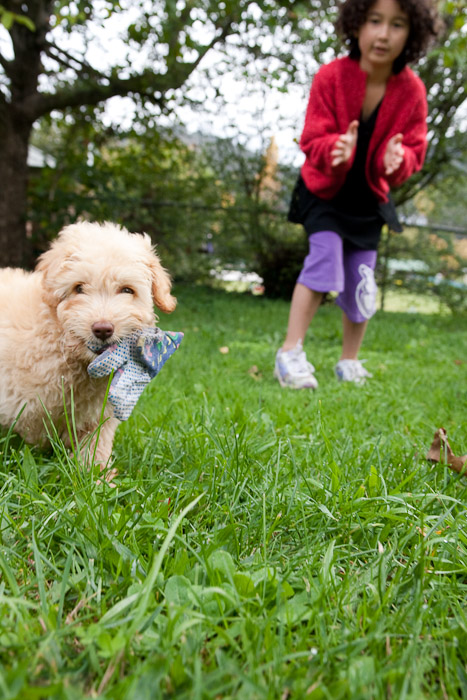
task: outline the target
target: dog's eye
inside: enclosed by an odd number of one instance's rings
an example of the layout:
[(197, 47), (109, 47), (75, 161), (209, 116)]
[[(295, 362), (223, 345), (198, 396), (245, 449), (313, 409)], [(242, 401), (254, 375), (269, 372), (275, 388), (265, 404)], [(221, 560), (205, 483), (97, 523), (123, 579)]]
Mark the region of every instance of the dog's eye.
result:
[(77, 284), (73, 289), (74, 293), (77, 294), (83, 294), (84, 292), (84, 285), (82, 284)]
[(133, 294), (135, 293), (133, 289), (129, 287), (126, 286), (121, 288), (119, 293), (128, 294)]

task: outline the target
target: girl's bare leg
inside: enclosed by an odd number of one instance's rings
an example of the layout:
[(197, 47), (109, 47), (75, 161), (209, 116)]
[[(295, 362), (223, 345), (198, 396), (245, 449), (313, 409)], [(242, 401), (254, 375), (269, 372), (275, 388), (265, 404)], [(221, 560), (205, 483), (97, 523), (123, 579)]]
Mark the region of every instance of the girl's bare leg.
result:
[(282, 347), (283, 352), (293, 349), (297, 344), (299, 340), (304, 340), (308, 328), (312, 320), (322, 301), (323, 293), (314, 291), (299, 283), (297, 283), (293, 292), (290, 311), (286, 338)]
[(343, 313), (342, 321), (343, 325), (343, 342), (341, 360), (345, 359), (356, 360), (365, 334), (368, 323), (368, 321), (357, 323), (353, 322)]

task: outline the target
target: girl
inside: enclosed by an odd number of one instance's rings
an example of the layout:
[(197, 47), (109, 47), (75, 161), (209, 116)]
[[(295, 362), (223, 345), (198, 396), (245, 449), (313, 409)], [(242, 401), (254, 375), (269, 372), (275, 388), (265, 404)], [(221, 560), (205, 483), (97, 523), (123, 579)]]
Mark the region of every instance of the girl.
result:
[(341, 358), (334, 369), (339, 380), (361, 383), (370, 375), (357, 358), (369, 320), (375, 312), (376, 289), (374, 271), (382, 224), (387, 223), (392, 230), (402, 231), (389, 192), (390, 187), (399, 185), (422, 167), (427, 147), (427, 104), (425, 86), (406, 64), (422, 56), (439, 27), (433, 0), (345, 0), (340, 7), (336, 28), (350, 48), (349, 56), (336, 59), (320, 69), (313, 80), (300, 145), (306, 157), (292, 197), (289, 220), (303, 225), (309, 237), (310, 248), (293, 293), (286, 339), (277, 353), (274, 374), (283, 387), (315, 389), (318, 385), (312, 365), (307, 361), (302, 344), (307, 330), (326, 292), (339, 291), (337, 303), (343, 310), (343, 342)]

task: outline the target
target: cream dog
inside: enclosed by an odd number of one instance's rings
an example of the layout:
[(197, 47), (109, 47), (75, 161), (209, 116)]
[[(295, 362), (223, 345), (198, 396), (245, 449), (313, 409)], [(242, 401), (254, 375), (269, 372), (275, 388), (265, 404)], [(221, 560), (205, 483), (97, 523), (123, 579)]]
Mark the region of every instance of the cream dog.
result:
[(114, 435), (118, 422), (108, 404), (104, 413), (105, 420), (98, 433), (108, 378), (95, 379), (88, 376), (87, 367), (96, 356), (86, 345), (105, 347), (120, 340), (135, 331), (155, 324), (154, 304), (161, 310), (168, 313), (174, 310), (177, 301), (171, 294), (171, 282), (151, 244), (149, 236), (130, 233), (125, 229), (110, 223), (99, 224), (80, 222), (63, 229), (47, 251), (40, 257), (35, 271), (30, 273), (10, 268), (0, 270), (0, 425), (11, 426), (30, 443), (41, 444), (47, 441), (47, 431), (51, 421), (66, 444), (71, 444), (65, 420), (65, 408), (70, 420), (73, 415), (79, 449), (89, 465), (93, 460), (105, 467), (110, 459)]

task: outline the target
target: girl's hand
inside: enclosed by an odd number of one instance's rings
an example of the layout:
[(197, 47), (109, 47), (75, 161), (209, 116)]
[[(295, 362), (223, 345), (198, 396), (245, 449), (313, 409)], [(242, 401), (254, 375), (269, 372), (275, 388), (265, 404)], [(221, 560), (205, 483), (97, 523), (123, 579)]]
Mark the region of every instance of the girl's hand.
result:
[(339, 136), (331, 153), (332, 161), (332, 167), (335, 167), (349, 160), (357, 143), (357, 139), (359, 122), (355, 120), (350, 123), (346, 133)]
[(399, 168), (403, 161), (405, 151), (402, 145), (403, 135), (400, 133), (392, 137), (388, 142), (383, 161), (386, 175), (390, 175), (395, 172)]

